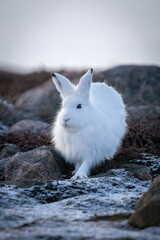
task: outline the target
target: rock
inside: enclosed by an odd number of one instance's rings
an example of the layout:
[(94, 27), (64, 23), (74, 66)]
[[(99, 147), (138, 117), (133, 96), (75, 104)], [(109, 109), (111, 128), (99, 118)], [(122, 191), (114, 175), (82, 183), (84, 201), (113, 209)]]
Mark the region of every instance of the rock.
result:
[(16, 122), (22, 119), (23, 119), (23, 111), (21, 110), (15, 109), (15, 105), (13, 103), (9, 103), (7, 100), (1, 99), (1, 96), (0, 99), (0, 136), (2, 131), (2, 134), (6, 133), (11, 125), (12, 125)]
[(63, 178), (61, 173), (53, 156), (51, 152), (48, 148), (42, 147), (26, 152), (20, 152), (15, 154), (14, 156), (10, 157), (5, 166), (5, 180), (8, 181), (14, 181), (35, 180), (52, 180), (61, 179)]
[(0, 155), (0, 159), (7, 158), (17, 153), (18, 152), (20, 152), (19, 146), (18, 148), (15, 144), (8, 144), (1, 150)]
[(154, 178), (159, 175), (160, 175), (160, 157), (152, 155), (153, 154), (143, 153), (141, 155), (142, 158), (138, 159), (138, 157), (136, 160), (136, 158), (132, 160), (129, 161), (129, 163), (142, 165), (147, 166), (150, 168), (150, 173), (152, 176), (152, 178)]
[(145, 206), (151, 199), (152, 197), (156, 198), (154, 197), (159, 197), (160, 200), (160, 176), (159, 176), (157, 177), (156, 177), (149, 188), (147, 192), (145, 192), (138, 202), (136, 208), (136, 209), (140, 209), (140, 208)]
[(0, 134), (2, 130), (2, 134), (4, 130), (5, 133), (7, 129), (6, 130), (6, 125), (8, 125), (8, 122), (9, 124), (11, 118), (13, 117), (14, 105), (5, 100), (0, 97)]
[(101, 78), (105, 79), (108, 84), (115, 87), (118, 91), (119, 92), (123, 94), (125, 103), (130, 106), (147, 105), (154, 105), (159, 106), (160, 104), (160, 93), (159, 95), (160, 87), (160, 67), (154, 66), (145, 66), (127, 65), (125, 66), (121, 66), (115, 67), (105, 71), (101, 72), (100, 75)]
[(4, 181), (5, 179), (5, 168), (10, 159), (11, 158), (5, 158), (1, 160), (0, 161), (0, 181)]
[(143, 181), (147, 181), (152, 179), (152, 177), (150, 173), (150, 169), (149, 167), (136, 164), (123, 164), (123, 166), (124, 168), (132, 173), (134, 177), (138, 178), (138, 179)]
[(104, 215), (105, 214), (101, 215), (96, 215), (88, 220), (92, 221), (112, 221), (110, 222), (114, 221), (112, 222), (116, 221), (120, 221), (125, 220), (129, 218), (131, 214), (126, 212), (125, 213), (121, 212), (123, 213), (120, 213), (109, 215), (108, 214)]
[[(58, 179), (55, 177), (60, 177), (58, 178), (62, 179), (62, 174), (67, 176), (70, 177), (73, 169), (67, 164), (66, 163), (62, 157), (54, 150), (53, 146), (43, 146), (33, 150), (22, 153), (23, 152), (18, 152), (17, 154), (12, 157), (10, 157), (4, 158), (0, 160), (0, 181), (12, 181), (10, 182), (17, 181), (30, 181), (30, 177), (26, 174), (30, 174), (28, 172), (32, 170), (33, 174), (37, 174), (38, 178), (32, 178), (31, 176), (31, 180), (39, 180), (39, 178), (41, 182), (43, 180)], [(41, 169), (45, 172), (42, 172), (42, 176), (40, 175), (39, 177), (38, 169), (35, 168), (36, 164), (40, 165), (40, 169)], [(23, 173), (25, 164), (28, 164), (30, 167), (24, 175), (24, 179), (23, 177)], [(16, 176), (15, 172), (13, 171), (21, 171), (22, 176), (22, 180), (19, 180), (19, 176)], [(39, 158), (39, 152), (41, 151), (43, 150), (45, 154), (42, 158), (42, 163), (41, 158)], [(45, 160), (45, 155), (49, 154), (49, 159), (46, 155), (46, 163)], [(47, 171), (49, 171), (50, 175), (47, 175)], [(16, 164), (13, 167), (12, 164)], [(8, 176), (9, 174), (12, 176)], [(51, 153), (52, 156), (50, 156)], [(8, 168), (9, 172), (7, 170)], [(33, 169), (30, 168), (32, 167)]]
[(58, 106), (60, 99), (58, 92), (55, 87), (52, 81), (48, 79), (48, 81), (38, 86), (26, 91), (20, 95), (15, 104), (16, 109), (18, 110), (22, 110), (23, 112), (23, 118), (25, 119), (30, 118), (36, 120), (42, 120), (47, 121), (54, 117), (54, 115), (58, 107)]
[(127, 108), (128, 115), (130, 116), (130, 118), (136, 117), (135, 116), (139, 118), (141, 121), (147, 119), (152, 119), (160, 116), (160, 106), (146, 105), (142, 105), (138, 106), (134, 106), (128, 107)]
[(1, 122), (0, 123), (0, 136), (5, 134), (8, 130), (8, 127)]
[(99, 190), (95, 187), (92, 187), (88, 186), (88, 184), (84, 182), (81, 183), (77, 182), (73, 182), (73, 181), (69, 184), (68, 185), (61, 181), (54, 182), (52, 181), (45, 181), (47, 182), (43, 183), (42, 182), (38, 184), (37, 183), (31, 188), (29, 193), (25, 194), (28, 195), (30, 197), (32, 197), (37, 201), (40, 203), (50, 203), (63, 200), (64, 199), (70, 198), (87, 194), (91, 194), (99, 192), (97, 191)]
[(37, 121), (26, 119), (27, 120), (22, 120), (18, 122), (13, 125), (12, 126), (9, 131), (8, 133), (13, 133), (13, 134), (30, 132), (34, 134), (35, 133), (36, 133), (48, 130), (48, 129), (50, 125), (41, 121)]
[(144, 193), (138, 202), (137, 206), (136, 207), (135, 213), (132, 214), (128, 221), (131, 226), (137, 227), (141, 229), (142, 228), (144, 228), (152, 226), (160, 226), (160, 182), (160, 176), (159, 176), (157, 177), (156, 177), (146, 193)]
[(129, 237), (121, 237), (119, 238), (114, 239), (116, 240), (135, 240), (133, 238)]

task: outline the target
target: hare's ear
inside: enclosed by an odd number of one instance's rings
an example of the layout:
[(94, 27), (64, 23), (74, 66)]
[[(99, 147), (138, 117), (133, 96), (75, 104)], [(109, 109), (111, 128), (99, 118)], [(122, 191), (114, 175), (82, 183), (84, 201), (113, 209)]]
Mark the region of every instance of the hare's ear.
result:
[(92, 80), (93, 73), (93, 69), (92, 68), (88, 70), (87, 73), (84, 74), (81, 78), (79, 83), (77, 87), (77, 90), (78, 94), (82, 95), (84, 97), (88, 98), (89, 96), (90, 89)]
[(74, 87), (69, 80), (65, 77), (57, 73), (51, 73), (52, 79), (57, 89), (62, 95), (62, 97), (66, 97), (74, 93), (75, 90)]

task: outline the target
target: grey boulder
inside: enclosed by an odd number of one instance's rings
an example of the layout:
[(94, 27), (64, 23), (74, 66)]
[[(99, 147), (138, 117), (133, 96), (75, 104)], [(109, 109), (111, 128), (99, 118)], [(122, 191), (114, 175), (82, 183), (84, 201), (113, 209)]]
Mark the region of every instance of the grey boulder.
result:
[(123, 166), (126, 170), (131, 172), (133, 175), (135, 177), (142, 181), (147, 181), (152, 179), (152, 177), (150, 173), (150, 168), (146, 166), (135, 164), (123, 164)]
[(42, 120), (47, 121), (52, 119), (58, 107), (59, 100), (60, 100), (58, 92), (55, 87), (52, 81), (48, 79), (48, 81), (38, 86), (26, 91), (20, 95), (15, 104), (15, 108), (19, 111), (23, 111), (22, 115), (24, 119), (29, 118), (36, 120)]
[(35, 120), (26, 119), (24, 120), (19, 121), (13, 125), (12, 126), (9, 131), (8, 133), (15, 133), (13, 134), (22, 133), (20, 134), (28, 132), (34, 133), (37, 133), (41, 131), (42, 131), (46, 132), (44, 131), (48, 130), (49, 126), (50, 125), (46, 123), (41, 121)]
[(20, 151), (19, 147), (14, 144), (6, 144), (6, 146), (1, 150), (0, 155), (0, 159), (7, 158), (17, 153), (17, 152), (21, 152)]
[(0, 162), (0, 174), (1, 180), (10, 181), (14, 181), (35, 180), (54, 180), (63, 179), (62, 174), (59, 168), (52, 152), (49, 147), (45, 146), (26, 152), (19, 152), (14, 155), (14, 156), (7, 158), (2, 159)]
[(159, 176), (157, 177), (156, 177), (146, 193), (144, 193), (138, 202), (135, 212), (132, 214), (128, 221), (131, 226), (136, 227), (141, 229), (144, 228), (152, 226), (160, 226), (160, 176)]

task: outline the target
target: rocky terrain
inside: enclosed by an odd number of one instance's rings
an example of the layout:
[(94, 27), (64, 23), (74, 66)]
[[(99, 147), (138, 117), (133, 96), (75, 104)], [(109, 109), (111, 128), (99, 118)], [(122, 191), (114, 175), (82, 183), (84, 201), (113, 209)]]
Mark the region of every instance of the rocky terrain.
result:
[[(160, 239), (160, 165), (160, 68), (153, 66), (122, 66), (95, 73), (94, 81), (104, 81), (113, 86), (121, 93), (127, 106), (128, 116), (128, 130), (121, 147), (112, 159), (93, 169), (91, 177), (85, 180), (70, 181), (73, 167), (65, 163), (64, 159), (55, 151), (50, 139), (50, 131), (54, 117), (59, 106), (60, 98), (47, 72), (35, 73), (24, 75), (0, 72), (0, 201), (0, 238), (5, 239), (90, 239)], [(63, 71), (60, 72), (76, 83), (83, 72)]]

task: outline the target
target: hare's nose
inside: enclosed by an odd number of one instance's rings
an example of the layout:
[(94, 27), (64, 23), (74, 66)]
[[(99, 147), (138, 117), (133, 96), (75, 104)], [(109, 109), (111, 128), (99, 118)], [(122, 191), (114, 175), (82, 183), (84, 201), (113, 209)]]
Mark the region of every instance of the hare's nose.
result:
[(70, 120), (69, 118), (64, 120), (65, 122), (65, 123)]

